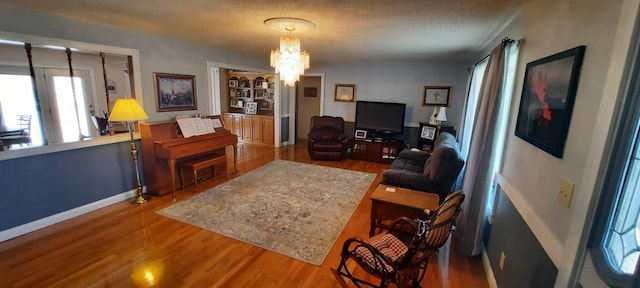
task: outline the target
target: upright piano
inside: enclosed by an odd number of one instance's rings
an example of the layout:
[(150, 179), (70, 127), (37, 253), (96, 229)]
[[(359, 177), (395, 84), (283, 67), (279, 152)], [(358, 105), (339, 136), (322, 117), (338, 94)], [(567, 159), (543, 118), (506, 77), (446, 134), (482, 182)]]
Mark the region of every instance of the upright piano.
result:
[(176, 184), (176, 165), (178, 161), (207, 154), (220, 153), (226, 153), (226, 147), (231, 146), (233, 150), (233, 174), (236, 170), (237, 146), (237, 136), (226, 130), (213, 133), (185, 138), (178, 134), (178, 126), (176, 121), (140, 123), (142, 154), (144, 168), (145, 184), (147, 188), (147, 193), (159, 196), (172, 192), (175, 194)]

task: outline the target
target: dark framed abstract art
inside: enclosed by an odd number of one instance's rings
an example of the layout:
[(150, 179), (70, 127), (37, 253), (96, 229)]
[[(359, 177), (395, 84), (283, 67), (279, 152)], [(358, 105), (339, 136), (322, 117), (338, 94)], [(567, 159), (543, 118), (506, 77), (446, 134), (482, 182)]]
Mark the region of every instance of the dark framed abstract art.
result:
[(515, 135), (558, 158), (562, 158), (569, 128), (579, 80), (579, 76), (586, 48), (585, 46), (580, 46), (531, 62), (527, 64), (516, 126)]

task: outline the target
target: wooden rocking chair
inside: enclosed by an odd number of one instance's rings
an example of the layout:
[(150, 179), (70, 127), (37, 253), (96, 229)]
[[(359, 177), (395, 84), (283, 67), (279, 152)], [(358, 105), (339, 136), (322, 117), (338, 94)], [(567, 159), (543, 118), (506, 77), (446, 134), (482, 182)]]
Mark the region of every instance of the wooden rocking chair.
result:
[[(386, 233), (380, 234), (366, 240), (356, 237), (347, 239), (343, 245), (341, 256), (341, 261), (337, 269), (332, 269), (342, 287), (349, 287), (342, 277), (347, 277), (359, 288), (361, 283), (371, 287), (388, 287), (388, 283), (394, 283), (399, 287), (421, 287), (420, 283), (424, 277), (427, 267), (429, 257), (445, 244), (450, 234), (456, 217), (461, 210), (460, 206), (464, 199), (463, 191), (457, 191), (447, 197), (441, 205), (432, 211), (426, 209), (422, 220), (418, 219), (413, 220), (403, 217), (396, 219)], [(376, 285), (370, 282), (355, 277), (346, 264), (349, 259), (353, 260), (365, 271), (380, 279), (380, 284)]]

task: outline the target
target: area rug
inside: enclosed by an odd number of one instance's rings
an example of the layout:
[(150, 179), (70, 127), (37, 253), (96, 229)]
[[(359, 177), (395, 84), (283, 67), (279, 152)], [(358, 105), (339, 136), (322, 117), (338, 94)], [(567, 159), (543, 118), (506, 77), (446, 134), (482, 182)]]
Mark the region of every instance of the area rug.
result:
[(320, 266), (357, 206), (375, 178), (375, 174), (281, 160), (276, 160), (265, 165), (157, 212), (159, 214), (227, 236), (277, 253)]

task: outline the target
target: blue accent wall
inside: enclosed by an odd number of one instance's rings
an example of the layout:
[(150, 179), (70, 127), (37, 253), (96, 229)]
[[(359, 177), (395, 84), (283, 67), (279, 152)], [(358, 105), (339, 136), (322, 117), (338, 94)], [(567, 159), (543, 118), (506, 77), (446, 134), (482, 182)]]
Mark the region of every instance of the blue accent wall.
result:
[[(546, 253), (524, 220), (503, 190), (498, 185), (497, 198), (497, 204), (494, 223), (490, 228), (489, 242), (485, 243), (489, 259), (498, 287), (502, 288), (545, 287), (554, 287), (558, 270)], [(504, 269), (500, 270), (500, 257), (502, 252), (506, 254)]]
[(20, 158), (0, 161), (0, 231), (21, 225), (106, 198), (134, 189), (135, 183), (135, 172), (130, 150), (130, 142), (122, 142)]

